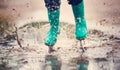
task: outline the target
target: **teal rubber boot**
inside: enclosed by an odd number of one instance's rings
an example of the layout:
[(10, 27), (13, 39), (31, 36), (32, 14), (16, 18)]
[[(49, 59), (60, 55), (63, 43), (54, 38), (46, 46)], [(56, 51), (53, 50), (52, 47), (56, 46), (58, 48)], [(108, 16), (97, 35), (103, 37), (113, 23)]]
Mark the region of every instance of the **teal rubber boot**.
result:
[(58, 32), (59, 28), (59, 20), (60, 10), (58, 9), (53, 11), (48, 10), (48, 15), (50, 26), (50, 28), (47, 34), (47, 36), (45, 40), (45, 44), (49, 46), (53, 46), (56, 42), (57, 41), (57, 37), (59, 30)]
[(72, 7), (75, 19), (76, 27), (75, 36), (76, 34), (76, 39), (81, 40), (85, 39), (88, 33), (87, 26), (86, 25), (86, 21), (84, 17), (84, 2), (83, 0), (80, 4), (76, 5), (72, 5)]

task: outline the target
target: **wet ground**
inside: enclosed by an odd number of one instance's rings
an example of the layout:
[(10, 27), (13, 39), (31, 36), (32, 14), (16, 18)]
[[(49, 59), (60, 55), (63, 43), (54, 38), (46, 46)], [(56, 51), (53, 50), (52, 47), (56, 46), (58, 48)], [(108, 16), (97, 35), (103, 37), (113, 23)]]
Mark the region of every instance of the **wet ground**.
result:
[[(49, 28), (49, 26), (48, 22), (33, 22), (20, 27), (17, 32), (18, 32), (18, 38), (20, 42), (19, 45), (17, 40), (11, 39), (9, 41), (5, 41), (5, 40), (0, 42), (0, 70), (61, 70), (81, 70), (81, 68), (80, 66), (87, 68), (89, 69), (87, 70), (120, 70), (120, 54), (119, 56), (120, 50), (120, 39), (118, 36), (112, 35), (108, 33), (100, 31), (101, 30), (91, 29), (89, 30), (89, 34), (85, 40), (83, 41), (83, 45), (86, 49), (86, 51), (81, 58), (81, 55), (80, 42), (75, 39), (74, 33), (75, 27), (74, 25), (62, 22), (61, 23), (61, 29), (60, 33), (58, 37), (57, 43), (55, 44), (54, 49), (57, 51), (51, 55), (55, 56), (53, 57), (46, 57), (48, 49), (48, 47), (44, 45), (44, 40), (47, 32)], [(16, 34), (14, 34), (15, 39), (16, 38)], [(20, 48), (20, 43), (22, 48)], [(83, 63), (80, 61), (84, 61)], [(88, 63), (88, 67), (87, 65)]]
[[(25, 1), (19, 0), (0, 0), (0, 18), (2, 17), (1, 16), (6, 18), (7, 19), (7, 23), (12, 24), (16, 24), (16, 26), (20, 27), (17, 32), (18, 32), (19, 41), (20, 41), (18, 46), (17, 36), (15, 32), (13, 35), (8, 35), (5, 39), (0, 41), (0, 70), (49, 70), (53, 69), (57, 70), (61, 69), (62, 70), (81, 70), (81, 67), (86, 67), (86, 69), (88, 64), (88, 70), (120, 70), (120, 54), (119, 56), (120, 50), (120, 23), (119, 25), (120, 19), (120, 6), (119, 8), (120, 1), (118, 0), (99, 0), (101, 1), (93, 0), (85, 0), (85, 16), (89, 30), (89, 34), (87, 38), (83, 41), (83, 45), (86, 49), (86, 52), (83, 54), (84, 60), (81, 57), (81, 50), (79, 49), (80, 45), (80, 42), (75, 39), (74, 32), (75, 28), (74, 19), (71, 9), (71, 6), (68, 5), (66, 0), (62, 0), (61, 11), (61, 19), (60, 17), (61, 25), (61, 32), (59, 36), (58, 35), (58, 40), (55, 46), (54, 45), (54, 49), (58, 50), (54, 53), (53, 52), (54, 57), (46, 57), (48, 49), (48, 47), (44, 45), (44, 40), (47, 32), (49, 28), (48, 22), (40, 22), (43, 21), (48, 21), (46, 8), (45, 8), (43, 0), (23, 0)], [(85, 66), (81, 61), (81, 60), (85, 62)], [(3, 39), (3, 36), (0, 36), (1, 39)], [(19, 47), (24, 47), (24, 49), (23, 49)], [(89, 63), (86, 63), (87, 61), (88, 59)]]

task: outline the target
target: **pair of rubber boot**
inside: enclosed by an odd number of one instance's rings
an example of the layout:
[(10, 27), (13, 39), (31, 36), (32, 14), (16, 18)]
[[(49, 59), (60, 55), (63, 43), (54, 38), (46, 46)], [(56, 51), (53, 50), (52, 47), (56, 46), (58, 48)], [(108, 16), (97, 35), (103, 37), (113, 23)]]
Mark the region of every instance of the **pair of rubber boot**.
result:
[[(83, 0), (80, 4), (76, 5), (72, 5), (72, 8), (75, 19), (76, 27), (75, 36), (76, 34), (76, 39), (81, 40), (85, 38), (87, 36), (88, 32), (85, 19), (84, 16), (84, 2)], [(60, 22), (59, 21), (60, 9), (56, 9), (58, 10), (53, 10), (55, 11), (48, 10), (48, 15), (50, 26), (50, 30), (48, 31), (47, 36), (45, 40), (45, 44), (49, 46), (52, 46), (56, 43), (58, 34), (60, 30), (59, 27), (60, 29), (59, 24)]]

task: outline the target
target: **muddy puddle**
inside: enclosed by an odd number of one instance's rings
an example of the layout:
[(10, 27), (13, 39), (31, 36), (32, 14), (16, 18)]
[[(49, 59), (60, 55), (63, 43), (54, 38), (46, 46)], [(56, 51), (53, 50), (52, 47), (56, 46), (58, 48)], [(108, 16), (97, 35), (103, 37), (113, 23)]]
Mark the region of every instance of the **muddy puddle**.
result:
[[(47, 50), (48, 52), (48, 47), (44, 45), (44, 40), (47, 32), (49, 28), (49, 26), (48, 22), (34, 22), (25, 25), (19, 28), (18, 29), (18, 38), (20, 42), (20, 43), (23, 48), (21, 48), (16, 39), (16, 35), (14, 35), (16, 40), (12, 39), (10, 41), (5, 40), (0, 43), (0, 70), (120, 70), (120, 57), (119, 53), (120, 47), (120, 38), (113, 35), (108, 34), (99, 30), (93, 29), (91, 29), (90, 28), (88, 37), (83, 41), (83, 45), (86, 49), (86, 51), (81, 58), (81, 55), (80, 42), (75, 39), (74, 33), (75, 27), (74, 25), (62, 22), (61, 23), (61, 29), (59, 37), (58, 35), (58, 40), (54, 48), (57, 51), (51, 55), (48, 55)], [(7, 41), (9, 43), (6, 45), (2, 45)]]

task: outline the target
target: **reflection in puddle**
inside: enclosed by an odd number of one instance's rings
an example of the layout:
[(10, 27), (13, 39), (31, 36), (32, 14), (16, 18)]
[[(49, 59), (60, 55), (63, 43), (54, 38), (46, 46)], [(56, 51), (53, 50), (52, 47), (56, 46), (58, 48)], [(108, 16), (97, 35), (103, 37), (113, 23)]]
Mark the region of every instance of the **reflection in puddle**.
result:
[(45, 56), (47, 57), (45, 58), (48, 66), (49, 64), (51, 67), (50, 66), (51, 69), (49, 70), (61, 70), (61, 65), (60, 61), (58, 61), (57, 57), (51, 55), (47, 55), (49, 56)]
[[(70, 63), (62, 63), (62, 66), (61, 66), (61, 62), (58, 60), (57, 57), (51, 55), (48, 55), (48, 56), (47, 55), (45, 59), (46, 59), (46, 63), (47, 63), (46, 70), (88, 70), (89, 61), (88, 60), (75, 60), (75, 62), (70, 62)], [(76, 61), (77, 61), (77, 62)], [(62, 68), (61, 67), (62, 67)]]
[(88, 63), (88, 61), (84, 61), (80, 60), (82, 61), (79, 60), (77, 63), (77, 69), (80, 70), (88, 70), (89, 61)]

